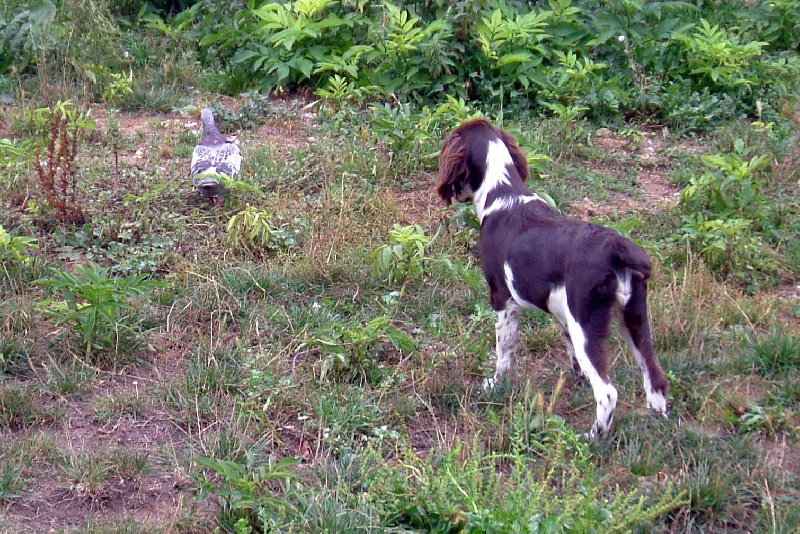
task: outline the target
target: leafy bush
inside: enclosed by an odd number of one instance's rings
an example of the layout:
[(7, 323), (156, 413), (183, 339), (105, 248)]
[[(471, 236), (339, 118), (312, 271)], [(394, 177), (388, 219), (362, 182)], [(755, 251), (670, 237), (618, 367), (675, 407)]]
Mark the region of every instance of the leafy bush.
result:
[(303, 342), (303, 346), (318, 348), (322, 357), (320, 372), (320, 380), (327, 380), (330, 376), (333, 380), (342, 379), (349, 381), (358, 381), (374, 384), (378, 383), (382, 377), (380, 370), (381, 355), (393, 351), (409, 354), (416, 350), (416, 344), (411, 336), (393, 324), (388, 316), (379, 316), (363, 324), (357, 323), (332, 323), (327, 333), (321, 332)]
[(19, 71), (24, 71), (34, 60), (37, 44), (42, 42), (47, 36), (46, 31), (48, 26), (52, 21), (56, 12), (56, 6), (49, 0), (44, 0), (36, 5), (12, 14), (3, 9), (0, 13), (0, 76), (5, 75), (15, 62)]
[(713, 270), (723, 275), (732, 275), (757, 284), (762, 277), (768, 279), (778, 274), (780, 266), (774, 253), (768, 251), (769, 222), (772, 218), (768, 197), (764, 195), (765, 177), (764, 172), (770, 166), (769, 154), (753, 155), (739, 138), (734, 144), (734, 153), (705, 156), (701, 159), (710, 170), (699, 176), (693, 176), (681, 192), (680, 208), (684, 212), (682, 229), (683, 235), (697, 250)]
[[(759, 98), (769, 108), (796, 91), (797, 56), (783, 53), (793, 42), (789, 30), (795, 15), (788, 15), (795, 0), (786, 0), (771, 7), (742, 6), (739, 19), (762, 18), (736, 30), (714, 10), (680, 1), (613, 0), (600, 7), (585, 1), (552, 1), (546, 5), (494, 0), (372, 5), (339, 3), (328, 0), (300, 0), (286, 3), (269, 3), (227, 14), (236, 23), (225, 26), (215, 19), (221, 8), (202, 1), (194, 11), (194, 26), (181, 31), (200, 34), (200, 55), (226, 71), (230, 87), (245, 88), (259, 87), (262, 91), (310, 88), (337, 108), (346, 105), (440, 104), (442, 93), (467, 101), (478, 101), (492, 109), (555, 114), (570, 120), (585, 113), (597, 121), (637, 116), (662, 118), (681, 128), (707, 128), (733, 113), (751, 112)], [(728, 94), (735, 106), (723, 109)]]
[(227, 225), (228, 235), (228, 243), (233, 246), (241, 247), (251, 253), (260, 254), (269, 251), (285, 250), (295, 248), (299, 245), (306, 226), (305, 219), (296, 216), (292, 225), (284, 221), (281, 215), (274, 215), (255, 206), (248, 206), (230, 218)]

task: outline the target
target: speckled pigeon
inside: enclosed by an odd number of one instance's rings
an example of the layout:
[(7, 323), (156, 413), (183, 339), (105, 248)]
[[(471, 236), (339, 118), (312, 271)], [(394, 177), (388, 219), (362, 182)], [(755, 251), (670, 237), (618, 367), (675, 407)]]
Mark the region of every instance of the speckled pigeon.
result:
[(212, 109), (204, 108), (201, 112), (201, 118), (204, 126), (202, 139), (194, 149), (191, 164), (191, 172), (194, 183), (202, 198), (206, 199), (216, 205), (220, 205), (224, 202), (225, 188), (221, 181), (220, 175), (224, 174), (231, 179), (235, 178), (240, 170), (242, 158), (238, 146), (222, 135), (216, 126)]

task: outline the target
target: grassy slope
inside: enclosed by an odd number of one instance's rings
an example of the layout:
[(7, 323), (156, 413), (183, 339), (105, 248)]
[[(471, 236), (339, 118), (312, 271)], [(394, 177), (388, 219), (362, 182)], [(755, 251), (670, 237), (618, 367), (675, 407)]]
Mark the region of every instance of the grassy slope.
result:
[[(121, 148), (118, 171), (104, 124), (82, 149), (79, 159), (89, 221), (103, 232), (92, 249), (75, 236), (60, 239), (45, 217), (25, 216), (20, 208), (27, 180), (23, 175), (6, 184), (3, 225), (40, 238), (39, 261), (3, 277), (0, 309), (4, 375), (0, 387), (0, 476), (11, 474), (0, 490), (4, 530), (118, 532), (206, 531), (218, 519), (215, 504), (193, 502), (198, 455), (241, 462), (298, 455), (307, 460), (296, 469), (306, 486), (297, 501), (307, 508), (298, 530), (317, 531), (340, 512), (351, 518), (341, 531), (378, 524), (387, 517), (354, 514), (363, 495), (350, 477), (364, 477), (347, 459), (389, 458), (399, 469), (416, 465), (408, 446), (421, 458), (461, 446), (464, 457), (524, 445), (522, 456), (543, 461), (529, 469), (547, 481), (560, 460), (536, 448), (550, 430), (535, 415), (552, 411), (578, 431), (589, 427), (594, 411), (590, 390), (575, 385), (557, 327), (542, 313), (528, 316), (516, 380), (489, 398), (476, 388), (491, 366), (492, 316), (474, 254), (475, 234), (444, 231), (428, 252), (457, 259), (458, 273), (431, 261), (428, 275), (399, 287), (387, 286), (368, 273), (369, 255), (394, 223), (423, 225), (432, 236), (448, 213), (432, 195), (435, 169), (413, 175), (362, 136), (337, 137), (291, 106), (258, 129), (240, 132), (245, 160), (243, 176), (265, 193), (234, 193), (219, 211), (198, 201), (185, 174), (198, 125), (178, 116), (120, 116)], [(689, 492), (691, 500), (651, 524), (673, 532), (699, 528), (789, 532), (800, 518), (797, 485), (798, 371), (761, 363), (775, 353), (796, 364), (799, 340), (785, 333), (797, 330), (800, 316), (795, 288), (748, 296), (715, 280), (697, 260), (681, 267), (660, 266), (650, 291), (655, 341), (673, 384), (672, 413), (666, 422), (645, 415), (639, 377), (630, 355), (614, 342), (620, 409), (613, 438), (589, 446), (593, 484), (648, 494), (672, 484)], [(576, 215), (633, 219), (632, 234), (659, 252), (659, 225), (670, 220), (671, 179), (683, 165), (697, 164), (678, 139), (640, 144), (606, 136), (591, 145), (559, 146), (547, 180), (536, 183)], [(69, 329), (45, 316), (41, 302), (51, 294), (29, 281), (47, 274), (46, 267), (66, 268), (89, 259), (130, 269), (152, 260), (166, 285), (152, 301), (141, 301), (124, 320), (137, 334), (87, 363)], [(300, 248), (253, 252), (226, 242), (228, 218), (250, 203), (271, 214), (274, 223), (303, 233)], [(416, 341), (418, 352), (394, 351), (390, 327), (369, 334), (364, 325), (381, 315)], [(318, 340), (335, 341), (350, 352), (345, 365)], [(641, 190), (641, 177), (656, 175), (659, 190)], [(571, 485), (554, 481), (555, 491), (569, 496)], [(108, 247), (109, 234), (125, 246)]]

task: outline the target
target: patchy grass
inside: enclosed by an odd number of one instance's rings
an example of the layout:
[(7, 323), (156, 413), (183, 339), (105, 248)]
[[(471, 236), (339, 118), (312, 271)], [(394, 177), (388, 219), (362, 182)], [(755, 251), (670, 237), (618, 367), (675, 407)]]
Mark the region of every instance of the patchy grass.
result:
[[(575, 383), (558, 328), (545, 313), (526, 314), (516, 377), (487, 397), (478, 386), (492, 366), (493, 318), (475, 253), (476, 233), (460, 225), (432, 194), (435, 169), (428, 158), (409, 171), (410, 155), (384, 153), (363, 123), (354, 135), (310, 115), (305, 103), (283, 100), (264, 108), (261, 124), (239, 132), (244, 159), (242, 179), (254, 187), (237, 187), (219, 210), (201, 203), (188, 178), (188, 159), (200, 126), (198, 120), (174, 114), (142, 115), (116, 112), (112, 129), (103, 109), (94, 110), (100, 127), (79, 147), (76, 162), (86, 226), (57, 224), (32, 185), (29, 162), (7, 163), (14, 179), (0, 183), (1, 224), (15, 235), (35, 237), (40, 248), (2, 264), (0, 311), (0, 529), (5, 531), (110, 532), (248, 532), (247, 528), (302, 532), (379, 530), (457, 532), (576, 528), (603, 531), (791, 531), (800, 516), (798, 445), (798, 330), (800, 315), (795, 267), (772, 290), (752, 292), (714, 274), (676, 238), (680, 215), (673, 210), (681, 178), (702, 168), (698, 156), (731, 134), (691, 142), (650, 132), (621, 136), (576, 122), (565, 132), (547, 122), (527, 128), (528, 142), (553, 159), (531, 185), (555, 198), (565, 212), (611, 224), (645, 244), (657, 260), (650, 298), (655, 345), (672, 383), (668, 420), (647, 415), (637, 366), (621, 343), (612, 343), (620, 402), (618, 420), (609, 439), (587, 444), (580, 436), (594, 418), (591, 392)], [(32, 281), (91, 262), (107, 267), (109, 278), (145, 274), (164, 282), (107, 319), (102, 346), (87, 345), (74, 323), (55, 321), (63, 295)], [(370, 271), (370, 255), (385, 244), (394, 225), (419, 225), (430, 239), (417, 274), (388, 281)], [(228, 221), (250, 205), (268, 215), (272, 237), (264, 242), (229, 238)], [(789, 218), (797, 215), (791, 195), (779, 198)], [(2, 130), (12, 129), (16, 110), (9, 110)], [(439, 139), (433, 139), (424, 153), (435, 153)]]

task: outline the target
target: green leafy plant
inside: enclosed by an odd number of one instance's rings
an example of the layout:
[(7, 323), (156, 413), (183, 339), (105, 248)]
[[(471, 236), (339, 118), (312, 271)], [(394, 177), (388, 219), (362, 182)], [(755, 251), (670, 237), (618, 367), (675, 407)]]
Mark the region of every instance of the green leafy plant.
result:
[[(277, 461), (271, 456), (266, 464), (258, 462), (252, 451), (248, 451), (245, 463), (206, 457), (195, 458), (195, 463), (213, 473), (215, 478), (209, 478), (204, 471), (192, 475), (197, 485), (197, 497), (201, 502), (211, 498), (218, 499), (222, 510), (222, 521), (236, 532), (268, 532), (294, 513), (294, 509), (286, 494), (291, 494), (291, 483), (299, 479), (299, 474), (291, 469), (302, 461), (295, 457), (287, 457)], [(276, 494), (271, 483), (281, 484), (284, 495)]]
[(13, 236), (0, 224), (0, 265), (6, 268), (6, 262), (14, 262), (28, 264), (34, 259), (29, 255), (31, 250), (39, 249), (36, 238), (23, 236)]
[[(638, 525), (646, 525), (688, 501), (686, 493), (669, 488), (652, 498), (618, 488), (606, 494), (590, 472), (584, 472), (589, 456), (584, 442), (563, 424), (552, 423), (547, 443), (542, 444), (541, 458), (534, 459), (517, 451), (501, 454), (481, 450), (477, 443), (471, 450), (461, 442), (451, 450), (437, 457), (420, 458), (413, 452), (404, 452), (393, 465), (382, 468), (371, 484), (373, 494), (379, 495), (394, 517), (393, 524), (399, 528), (435, 532), (560, 532), (569, 524), (569, 530), (583, 532), (624, 532), (632, 530)], [(536, 462), (563, 468), (544, 473), (536, 469)]]
[(315, 93), (326, 101), (332, 103), (334, 107), (338, 107), (344, 104), (360, 104), (368, 98), (377, 94), (378, 88), (374, 86), (367, 86), (363, 87), (357, 86), (355, 82), (343, 77), (337, 73), (328, 79), (326, 87), (317, 89)]
[(703, 162), (713, 171), (704, 174), (697, 178), (693, 177), (681, 193), (681, 201), (685, 208), (695, 212), (701, 210), (723, 218), (739, 215), (757, 214), (763, 207), (766, 200), (761, 193), (763, 179), (759, 176), (770, 166), (770, 154), (752, 155), (752, 148), (745, 147), (743, 139), (737, 139), (734, 143), (734, 152), (729, 154), (720, 154), (702, 157)]
[(748, 277), (748, 273), (767, 273), (775, 271), (778, 267), (765, 251), (766, 240), (764, 224), (769, 217), (770, 208), (762, 191), (765, 183), (764, 172), (770, 165), (770, 155), (751, 155), (751, 151), (740, 138), (734, 142), (734, 153), (703, 156), (703, 161), (711, 170), (699, 176), (693, 176), (681, 192), (680, 206), (685, 215), (681, 218), (683, 235), (695, 246), (711, 268), (726, 275), (731, 274)]
[(48, 413), (39, 403), (37, 397), (34, 393), (23, 386), (11, 384), (0, 384), (0, 427), (8, 429), (26, 428), (51, 418)]
[(111, 73), (109, 82), (102, 96), (103, 100), (112, 105), (118, 105), (131, 95), (133, 94), (133, 73), (131, 69), (127, 76), (119, 73)]
[(116, 346), (122, 334), (131, 327), (123, 323), (122, 312), (132, 308), (131, 300), (148, 295), (153, 289), (165, 286), (163, 282), (149, 279), (148, 275), (143, 274), (124, 277), (109, 277), (108, 269), (90, 262), (89, 265), (76, 265), (76, 274), (56, 270), (52, 277), (37, 280), (36, 283), (60, 292), (63, 298), (61, 302), (46, 302), (46, 313), (52, 317), (60, 324), (68, 323), (73, 325), (82, 342), (85, 356), (90, 357), (96, 349), (107, 350)]
[(796, 432), (791, 423), (791, 415), (780, 405), (764, 407), (752, 401), (746, 406), (738, 406), (726, 411), (726, 420), (742, 434), (758, 433), (773, 438), (781, 434), (791, 434)]
[(56, 6), (51, 0), (44, 0), (16, 13), (10, 20), (5, 20), (0, 12), (0, 75), (6, 74), (15, 63), (19, 71), (23, 71), (34, 61), (37, 50), (37, 46), (45, 37), (46, 29), (56, 15)]
[(375, 383), (382, 377), (376, 376), (381, 354), (387, 353), (386, 344), (395, 351), (408, 354), (413, 353), (416, 349), (416, 344), (411, 336), (393, 324), (388, 316), (382, 315), (362, 324), (357, 322), (349, 323), (335, 323), (331, 325), (328, 333), (320, 333), (303, 342), (304, 347), (316, 347), (322, 355), (322, 362), (319, 379), (324, 380), (330, 376), (337, 378), (343, 377), (349, 380), (364, 380), (370, 383)]
[(227, 226), (228, 232), (228, 243), (232, 246), (237, 246), (256, 254), (266, 251), (286, 250), (297, 247), (300, 242), (307, 222), (301, 217), (295, 217), (291, 224), (287, 223), (282, 215), (274, 215), (255, 206), (248, 206), (230, 218)]
[(426, 247), (431, 243), (431, 239), (420, 225), (404, 226), (396, 223), (393, 228), (389, 230), (389, 244), (381, 245), (372, 251), (370, 258), (373, 273), (377, 276), (383, 277), (389, 284), (395, 284), (420, 277), (424, 272), (425, 261), (428, 259), (425, 254)]
[(691, 35), (676, 34), (674, 38), (684, 45), (690, 73), (701, 77), (707, 84), (724, 89), (730, 89), (754, 84), (755, 80), (748, 77), (745, 67), (751, 62), (762, 55), (763, 49), (768, 43), (760, 41), (741, 42), (738, 36), (717, 25), (712, 25), (705, 19), (701, 19), (699, 24)]
[(331, 0), (298, 0), (287, 3), (265, 3), (251, 12), (260, 20), (257, 26), (257, 37), (247, 48), (239, 50), (232, 59), (235, 64), (247, 63), (254, 72), (260, 75), (262, 89), (269, 90), (279, 86), (290, 88), (310, 79), (318, 63), (335, 61), (334, 57), (342, 58), (351, 44), (348, 28), (354, 25), (360, 16), (357, 11), (341, 17), (331, 11), (335, 3)]

